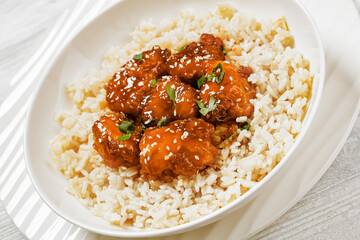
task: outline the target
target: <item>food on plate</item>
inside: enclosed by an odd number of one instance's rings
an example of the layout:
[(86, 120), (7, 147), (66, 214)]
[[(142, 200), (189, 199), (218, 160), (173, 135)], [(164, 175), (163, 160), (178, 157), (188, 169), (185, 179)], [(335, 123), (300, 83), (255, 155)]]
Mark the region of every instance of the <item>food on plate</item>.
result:
[[(121, 165), (131, 165), (141, 164), (141, 171), (145, 179), (158, 180), (165, 182), (171, 182), (175, 176), (190, 176), (214, 164), (217, 151), (216, 146), (220, 146), (222, 141), (230, 137), (229, 132), (235, 134), (236, 127), (235, 119), (242, 116), (249, 117), (253, 114), (253, 106), (250, 102), (255, 96), (254, 85), (246, 81), (252, 72), (250, 68), (242, 66), (238, 69), (229, 62), (209, 60), (213, 58), (224, 59), (226, 50), (221, 39), (210, 34), (202, 33), (199, 42), (192, 42), (173, 56), (169, 61), (177, 60), (168, 68), (175, 71), (160, 71), (163, 76), (159, 79), (153, 76), (159, 76), (158, 68), (166, 63), (170, 53), (168, 49), (163, 50), (156, 46), (151, 50), (138, 54), (140, 63), (136, 64), (133, 59), (126, 63), (106, 86), (107, 94), (107, 101), (110, 106), (128, 106), (126, 99), (115, 98), (111, 96), (118, 96), (126, 92), (131, 92), (130, 96), (143, 96), (142, 104), (143, 108), (140, 115), (145, 131), (142, 136), (139, 130), (135, 131), (134, 124), (128, 120), (126, 115), (119, 109), (115, 112), (101, 117), (93, 126), (94, 148), (104, 160), (105, 165), (115, 168)], [(148, 74), (153, 77), (150, 83), (151, 91), (145, 94), (142, 87), (134, 87), (134, 75), (138, 78), (137, 85), (144, 86), (144, 79), (149, 80)], [(187, 82), (199, 73), (203, 74), (197, 82), (197, 89), (181, 81)], [(108, 88), (114, 84), (114, 80), (128, 83), (128, 86), (121, 88)], [(215, 135), (215, 126), (204, 121), (215, 123), (223, 123)], [(136, 118), (137, 112), (127, 112), (129, 117)], [(187, 78), (186, 71), (191, 72), (191, 78)], [(201, 114), (204, 120), (196, 119)], [(139, 147), (141, 151), (139, 163)], [(148, 126), (154, 126), (149, 129), (145, 128)], [(186, 65), (183, 69), (182, 64)]]
[[(175, 54), (175, 58), (182, 56), (178, 63), (174, 64), (176, 71), (160, 71), (163, 76), (159, 80), (155, 77), (150, 82), (151, 91), (145, 94), (142, 88), (134, 88), (134, 73), (138, 74), (138, 85), (142, 85), (150, 73), (155, 72), (159, 76), (157, 69), (167, 63), (170, 51), (168, 49), (162, 50), (156, 46), (152, 50), (142, 52), (136, 56), (144, 56), (146, 60), (139, 58), (140, 63), (136, 64), (133, 59), (126, 63), (106, 86), (109, 106), (120, 105), (128, 106), (126, 99), (112, 98), (125, 92), (131, 92), (131, 96), (143, 96), (140, 118), (145, 129), (143, 135), (134, 125), (121, 110), (102, 116), (93, 124), (94, 148), (104, 160), (104, 164), (115, 169), (121, 165), (128, 166), (142, 164), (141, 172), (147, 180), (159, 180), (165, 182), (171, 182), (175, 176), (190, 176), (214, 164), (217, 151), (216, 146), (220, 146), (222, 141), (230, 137), (229, 132), (234, 135), (236, 128), (235, 119), (244, 116), (249, 117), (253, 112), (253, 106), (249, 101), (255, 97), (255, 89), (247, 80), (252, 71), (248, 68), (242, 66), (238, 69), (230, 63), (222, 61), (209, 60), (218, 54), (220, 59), (224, 57), (226, 51), (221, 39), (210, 34), (202, 33), (199, 42), (193, 42)], [(204, 74), (197, 82), (197, 89), (181, 81), (182, 78), (187, 83), (189, 79), (178, 77), (186, 71)], [(114, 79), (123, 82), (131, 83), (128, 88), (108, 88), (114, 84)], [(201, 114), (206, 121), (217, 123), (223, 123), (215, 135), (215, 126), (197, 117)], [(186, 57), (188, 61), (188, 65), (180, 71), (178, 67)], [(127, 111), (128, 117), (137, 118), (137, 113)], [(198, 61), (198, 57), (205, 60), (199, 60), (201, 64), (192, 66), (191, 60)], [(159, 57), (165, 52), (166, 58)], [(171, 56), (170, 61), (175, 59)], [(141, 74), (146, 74), (143, 78)]]
[(237, 199), (256, 185), (279, 163), (292, 147), (301, 131), (310, 100), (314, 75), (310, 70), (310, 63), (296, 48), (296, 41), (291, 34), (285, 19), (281, 16), (271, 19), (247, 14), (222, 2), (215, 11), (196, 12), (189, 10), (183, 11), (176, 17), (159, 22), (149, 21), (141, 22), (131, 34), (132, 41), (119, 47), (113, 47), (105, 56), (100, 70), (91, 72), (68, 86), (68, 92), (73, 108), (57, 113), (56, 119), (61, 125), (59, 133), (51, 142), (53, 160), (69, 182), (67, 190), (96, 215), (115, 225), (157, 229), (171, 227), (190, 222), (217, 211)]

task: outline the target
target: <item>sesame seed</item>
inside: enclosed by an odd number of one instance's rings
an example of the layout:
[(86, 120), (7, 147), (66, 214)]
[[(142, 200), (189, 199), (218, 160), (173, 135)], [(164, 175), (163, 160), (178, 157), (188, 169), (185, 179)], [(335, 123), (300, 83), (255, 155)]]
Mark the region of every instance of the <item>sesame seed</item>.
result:
[(199, 160), (199, 157), (196, 155), (194, 156), (196, 160)]
[(172, 130), (170, 130), (171, 133), (176, 133)]
[(169, 156), (165, 156), (165, 158), (163, 159), (168, 160), (169, 158)]
[(197, 139), (201, 142), (202, 140), (203, 142), (202, 138)]
[(239, 98), (235, 100), (237, 101), (235, 102), (240, 102), (241, 100), (241, 98)]

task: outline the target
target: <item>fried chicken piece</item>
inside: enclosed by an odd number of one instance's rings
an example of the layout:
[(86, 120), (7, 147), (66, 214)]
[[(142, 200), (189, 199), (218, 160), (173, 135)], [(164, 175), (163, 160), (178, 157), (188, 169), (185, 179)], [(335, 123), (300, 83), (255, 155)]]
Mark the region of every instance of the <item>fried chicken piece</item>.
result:
[(189, 44), (183, 49), (170, 57), (166, 64), (167, 70), (171, 75), (175, 75), (180, 76), (181, 80), (192, 85), (192, 86), (196, 86), (196, 82), (207, 70), (202, 66), (209, 60), (225, 60), (225, 55), (223, 51), (224, 45), (221, 39), (210, 34), (202, 34), (199, 42), (193, 42)]
[(188, 120), (177, 120), (163, 127), (158, 127), (148, 128), (141, 139), (140, 144), (140, 162), (142, 166), (141, 172), (150, 179), (166, 182), (172, 181), (175, 176), (181, 175), (190, 176), (207, 167), (214, 164), (217, 152), (217, 148), (211, 144), (211, 136), (215, 130), (213, 125), (201, 119), (192, 118)]
[(163, 50), (159, 46), (155, 46), (150, 50), (146, 51), (139, 54), (122, 66), (119, 70), (107, 84), (105, 87), (106, 93), (106, 99), (111, 110), (122, 112), (135, 116), (139, 115), (152, 89), (151, 81), (166, 73), (165, 61), (172, 55), (168, 49)]
[(212, 123), (216, 124), (235, 120), (238, 117), (245, 116), (249, 116), (253, 114), (254, 108), (250, 101), (255, 97), (255, 89), (254, 85), (248, 82), (247, 78), (252, 72), (250, 68), (244, 67), (237, 69), (229, 63), (221, 61), (209, 61), (206, 67), (207, 71), (205, 76), (205, 80), (200, 90), (201, 94), (201, 101), (205, 107), (209, 107), (209, 103), (212, 97), (213, 99), (212, 106), (217, 106), (205, 115), (203, 114), (202, 118)]
[[(93, 147), (100, 155), (103, 159), (105, 164), (106, 165), (113, 168), (118, 167), (121, 165), (133, 165), (138, 163), (139, 159), (140, 150), (139, 149), (139, 143), (141, 136), (142, 129), (141, 125), (135, 125), (126, 118), (125, 114), (117, 112), (113, 112), (100, 117), (100, 119), (95, 122), (92, 128), (93, 133), (94, 137), (94, 142)], [(128, 132), (133, 131), (127, 140), (126, 133), (120, 131), (119, 127), (123, 122), (128, 123)], [(125, 140), (120, 140), (117, 138), (122, 138)]]
[(170, 122), (175, 119), (186, 119), (199, 116), (199, 108), (196, 102), (198, 100), (200, 100), (199, 91), (193, 88), (189, 85), (182, 82), (180, 80), (177, 76), (163, 76), (161, 80), (158, 81), (152, 91), (150, 96), (145, 105), (141, 114), (142, 121), (150, 126), (154, 126), (161, 120), (166, 120), (166, 122)]

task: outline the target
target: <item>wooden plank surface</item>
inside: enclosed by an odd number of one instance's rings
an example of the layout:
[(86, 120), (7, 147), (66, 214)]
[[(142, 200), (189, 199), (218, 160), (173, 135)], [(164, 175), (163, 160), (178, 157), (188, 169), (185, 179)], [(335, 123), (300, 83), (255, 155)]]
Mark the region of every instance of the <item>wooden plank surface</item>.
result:
[[(322, 178), (308, 194), (284, 215), (270, 226), (252, 238), (253, 239), (360, 239), (360, 122), (360, 118), (358, 118), (349, 138), (336, 160)], [(8, 90), (8, 84), (11, 78), (28, 60), (40, 45), (60, 15), (66, 8), (71, 8), (76, 2), (72, 0), (64, 0), (60, 1), (46, 0), (29, 1), (23, 0), (1, 0), (0, 6), (0, 102), (6, 97)], [(0, 203), (0, 240), (16, 240), (25, 238), (13, 224)], [(360, 0), (354, 0), (355, 5), (360, 9)]]

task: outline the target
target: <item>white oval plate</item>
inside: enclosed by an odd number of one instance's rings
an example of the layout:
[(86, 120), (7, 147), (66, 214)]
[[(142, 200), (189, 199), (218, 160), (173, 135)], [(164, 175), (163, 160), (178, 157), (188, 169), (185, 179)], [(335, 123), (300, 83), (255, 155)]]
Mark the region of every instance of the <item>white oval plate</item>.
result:
[(264, 186), (271, 181), (283, 167), (300, 142), (310, 125), (319, 102), (323, 83), (325, 69), (324, 62), (324, 54), (319, 35), (309, 15), (298, 2), (285, 0), (268, 1), (264, 0), (252, 1), (248, 0), (236, 1), (231, 1), (235, 7), (242, 11), (261, 17), (269, 17), (283, 15), (287, 20), (290, 29), (295, 39), (296, 48), (300, 50), (311, 63), (311, 71), (318, 75), (314, 82), (313, 93), (308, 112), (304, 121), (304, 127), (296, 142), (290, 151), (280, 163), (257, 185), (240, 198), (214, 213), (189, 223), (167, 229), (157, 230), (126, 228), (121, 228), (111, 225), (100, 218), (94, 216), (72, 196), (66, 193), (64, 189), (68, 184), (66, 179), (55, 168), (51, 160), (49, 142), (60, 130), (53, 118), (56, 111), (71, 107), (65, 94), (67, 85), (84, 75), (90, 70), (99, 66), (103, 55), (110, 47), (124, 44), (130, 41), (129, 34), (140, 21), (152, 18), (156, 21), (169, 17), (177, 15), (181, 9), (191, 8), (200, 11), (215, 9), (217, 0), (195, 1), (190, 0), (176, 1), (159, 0), (155, 1), (137, 0), (127, 0), (117, 4), (95, 19), (76, 36), (65, 48), (57, 59), (39, 87), (29, 112), (25, 134), (25, 158), (30, 177), (36, 189), (45, 202), (58, 214), (69, 221), (83, 228), (105, 235), (125, 237), (141, 237), (167, 235), (191, 230), (218, 220), (239, 208), (255, 197)]

